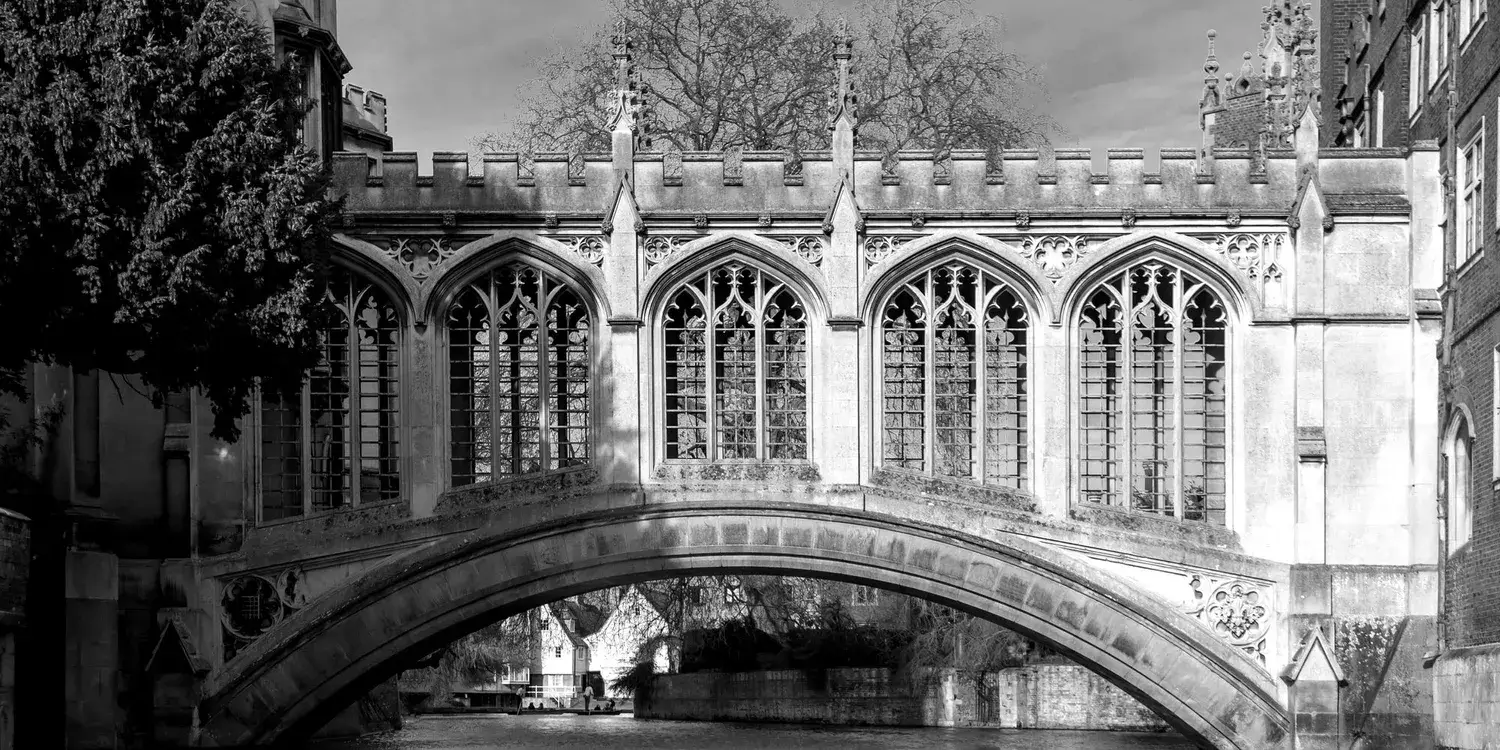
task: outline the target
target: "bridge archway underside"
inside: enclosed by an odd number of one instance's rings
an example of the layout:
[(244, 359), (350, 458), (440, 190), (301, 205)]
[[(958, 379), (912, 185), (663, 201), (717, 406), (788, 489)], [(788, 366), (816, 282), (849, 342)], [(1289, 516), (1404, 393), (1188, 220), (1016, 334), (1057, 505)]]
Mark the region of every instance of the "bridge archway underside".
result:
[(394, 672), (404, 661), (474, 629), (547, 601), (602, 587), (683, 575), (754, 573), (813, 576), (870, 584), (931, 599), (993, 620), (1052, 645), (1121, 686), (1200, 743), (1217, 748), (1284, 747), (1291, 725), (1270, 675), (1243, 654), (1171, 606), (1079, 558), (1013, 534), (977, 536), (865, 510), (763, 502), (756, 507), (728, 504), (636, 505), (540, 522), (525, 527), (496, 523), (435, 541), (385, 561), (348, 585), (325, 594), (254, 642), (212, 679), (200, 709), (202, 746), (262, 745), (303, 739), (341, 708)]

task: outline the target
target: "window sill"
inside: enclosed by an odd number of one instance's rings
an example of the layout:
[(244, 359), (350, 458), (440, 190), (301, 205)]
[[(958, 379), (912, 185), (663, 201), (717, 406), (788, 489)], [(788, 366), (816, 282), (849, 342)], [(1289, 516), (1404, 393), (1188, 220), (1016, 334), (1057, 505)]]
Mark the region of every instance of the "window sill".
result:
[(1484, 248), (1482, 247), (1470, 256), (1460, 265), (1455, 269), (1455, 279), (1461, 279), (1471, 271), (1484, 256)]
[(816, 482), (821, 479), (820, 470), (814, 462), (803, 460), (779, 461), (722, 461), (718, 462), (671, 460), (660, 463), (654, 473), (655, 480), (678, 481), (780, 481)]

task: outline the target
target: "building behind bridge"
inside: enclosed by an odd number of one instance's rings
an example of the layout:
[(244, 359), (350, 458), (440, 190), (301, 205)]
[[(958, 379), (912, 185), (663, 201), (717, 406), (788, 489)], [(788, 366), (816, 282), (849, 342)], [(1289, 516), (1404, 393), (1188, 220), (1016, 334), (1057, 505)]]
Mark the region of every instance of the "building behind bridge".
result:
[[(1306, 7), (1278, 0), (1268, 10), (1263, 56), (1224, 78), (1212, 48), (1205, 66), (1201, 145), (1185, 149), (1110, 149), (1096, 171), (1090, 150), (990, 148), (878, 155), (856, 149), (849, 39), (832, 40), (839, 67), (826, 152), (655, 153), (644, 149), (636, 119), (647, 103), (629, 72), (629, 41), (618, 40), (610, 154), (486, 154), (475, 171), (464, 153), (437, 153), (430, 170), (391, 148), (383, 97), (344, 87), (334, 1), (248, 0), (284, 52), (309, 61), (308, 142), (328, 158), (348, 203), (334, 246), (330, 302), (342, 315), (300, 401), (260, 404), (236, 446), (209, 439), (210, 414), (201, 394), (170, 394), (162, 409), (93, 373), (34, 366), (29, 408), (66, 405), (46, 483), (68, 509), (65, 609), (32, 613), (35, 671), (66, 650), (64, 717), (39, 689), (32, 720), (65, 722), (69, 748), (222, 741), (238, 679), (320, 625), (310, 613), (387, 574), (392, 556), (493, 532), (492, 519), (548, 520), (598, 498), (614, 512), (680, 501), (836, 507), (871, 525), (863, 507), (906, 508), (915, 522), (988, 543), (1019, 538), (1162, 611), (1161, 631), (1181, 634), (1250, 694), (1270, 696), (1265, 736), (1318, 748), (1360, 737), (1367, 747), (1480, 747), (1499, 715), (1492, 680), (1500, 623), (1494, 490), (1476, 478), (1500, 473), (1494, 429), (1500, 351), (1487, 246), (1495, 243), (1495, 146), (1498, 43), (1483, 0), (1325, 0), (1319, 34)], [(1231, 747), (1250, 720), (1181, 697), (1180, 727), (1208, 716)], [(1051, 611), (1032, 623), (1041, 639), (1083, 638), (1088, 612)]]

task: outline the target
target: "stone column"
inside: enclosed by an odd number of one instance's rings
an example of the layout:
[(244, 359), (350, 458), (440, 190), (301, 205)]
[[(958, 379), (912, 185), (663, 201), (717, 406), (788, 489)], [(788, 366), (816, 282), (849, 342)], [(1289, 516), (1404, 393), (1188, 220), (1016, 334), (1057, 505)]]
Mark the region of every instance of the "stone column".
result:
[(1033, 376), (1030, 407), (1032, 431), (1032, 490), (1039, 510), (1051, 516), (1062, 517), (1067, 515), (1070, 502), (1070, 427), (1073, 378), (1069, 368), (1073, 360), (1068, 353), (1069, 328), (1039, 319), (1033, 323), (1031, 331), (1033, 351), (1030, 356), (1035, 368)]
[(112, 553), (70, 550), (65, 555), (64, 604), (66, 654), (63, 666), (66, 722), (65, 743), (68, 750), (97, 750), (117, 747), (117, 677), (119, 648), (117, 626), (119, 581), (118, 560)]

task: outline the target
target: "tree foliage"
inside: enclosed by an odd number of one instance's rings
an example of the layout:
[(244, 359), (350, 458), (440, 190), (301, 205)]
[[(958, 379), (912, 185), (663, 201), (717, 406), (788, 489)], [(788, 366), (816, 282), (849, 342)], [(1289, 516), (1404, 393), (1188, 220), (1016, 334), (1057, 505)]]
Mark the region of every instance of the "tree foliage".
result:
[(272, 395), (295, 394), (305, 371), (317, 362), (318, 255), (337, 205), (328, 199), (328, 177), (317, 156), (300, 146), (304, 113), (299, 72), (278, 65), (267, 30), (227, 0), (16, 0), (0, 5), (0, 220), (8, 234), (0, 249), (0, 314), (12, 323), (0, 346), (0, 392), (23, 392), (22, 366), (32, 361), (136, 375), (158, 401), (166, 391), (201, 387), (214, 406), (216, 438), (236, 439), (235, 419), (246, 414), (258, 378)]
[[(829, 99), (834, 89), (835, 69), (830, 50), (838, 25), (822, 12), (801, 18), (792, 17), (777, 0), (614, 0), (615, 14), (633, 43), (633, 65), (650, 90), (650, 129), (655, 150), (722, 150), (733, 145), (758, 150), (827, 148)], [(851, 14), (860, 147), (876, 150), (1007, 147), (1044, 141), (1057, 127), (1032, 106), (1041, 92), (1039, 75), (1003, 45), (999, 20), (975, 15), (967, 0), (866, 0)], [(558, 151), (607, 151), (611, 91), (616, 87), (611, 38), (617, 31), (613, 26), (599, 28), (581, 47), (560, 52), (540, 63), (540, 74), (523, 92), (522, 117), (511, 130), (483, 135), (474, 144), (481, 150)]]

